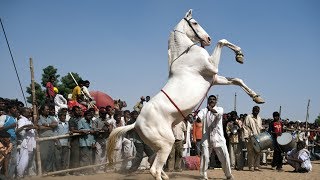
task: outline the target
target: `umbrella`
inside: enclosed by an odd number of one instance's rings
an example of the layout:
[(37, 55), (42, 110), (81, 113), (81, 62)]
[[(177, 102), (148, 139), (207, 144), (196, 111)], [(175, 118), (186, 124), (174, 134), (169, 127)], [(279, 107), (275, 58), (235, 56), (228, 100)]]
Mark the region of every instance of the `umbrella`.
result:
[(94, 98), (94, 101), (96, 101), (96, 105), (99, 109), (101, 107), (105, 107), (109, 105), (113, 108), (114, 108), (114, 101), (110, 96), (103, 92), (99, 91), (90, 91), (90, 95)]

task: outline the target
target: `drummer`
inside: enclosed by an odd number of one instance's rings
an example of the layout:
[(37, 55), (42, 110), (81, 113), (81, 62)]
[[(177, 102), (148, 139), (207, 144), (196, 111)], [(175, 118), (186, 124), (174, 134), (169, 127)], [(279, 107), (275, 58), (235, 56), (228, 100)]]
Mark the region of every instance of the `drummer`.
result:
[(272, 165), (271, 163), (272, 169), (276, 169), (280, 172), (281, 171), (283, 171), (282, 168), (283, 157), (281, 148), (277, 141), (277, 137), (282, 135), (283, 129), (283, 124), (281, 121), (279, 112), (273, 112), (273, 121), (270, 122), (269, 127), (269, 132), (271, 135), (273, 139), (274, 152), (273, 156)]
[(258, 106), (254, 106), (252, 110), (252, 114), (246, 116), (244, 123), (244, 138), (246, 143), (248, 156), (248, 162), (249, 170), (252, 171), (261, 171), (260, 166), (260, 152), (256, 152), (254, 149), (253, 142), (251, 141), (251, 137), (255, 135), (259, 135), (263, 129), (261, 117), (258, 115), (260, 111), (260, 107)]

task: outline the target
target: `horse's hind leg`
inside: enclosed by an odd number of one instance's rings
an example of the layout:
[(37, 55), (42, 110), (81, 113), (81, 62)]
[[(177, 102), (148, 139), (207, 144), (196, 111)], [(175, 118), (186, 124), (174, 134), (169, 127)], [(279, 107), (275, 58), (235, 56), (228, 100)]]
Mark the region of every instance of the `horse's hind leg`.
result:
[(151, 174), (155, 177), (156, 180), (166, 179), (170, 179), (169, 178), (163, 170), (163, 167), (166, 162), (169, 155), (171, 151), (173, 143), (174, 143), (174, 137), (172, 133), (172, 138), (168, 139), (160, 140), (157, 144), (158, 147), (160, 147), (156, 153), (156, 156), (153, 163), (151, 168), (150, 169)]
[(256, 93), (252, 90), (244, 83), (242, 79), (236, 78), (223, 77), (223, 76), (216, 75), (214, 84), (217, 85), (237, 85), (241, 87), (253, 100), (254, 101), (259, 104), (265, 103), (264, 102), (264, 100)]

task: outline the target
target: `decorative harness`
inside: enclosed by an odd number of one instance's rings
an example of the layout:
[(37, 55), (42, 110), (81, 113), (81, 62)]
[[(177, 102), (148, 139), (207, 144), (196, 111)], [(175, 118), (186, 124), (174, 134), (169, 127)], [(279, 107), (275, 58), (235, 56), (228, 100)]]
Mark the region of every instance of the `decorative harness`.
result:
[[(200, 42), (204, 41), (198, 34), (195, 30), (191, 24), (190, 20), (193, 18), (190, 18), (189, 20), (186, 18), (184, 18), (185, 22), (186, 20), (189, 26), (193, 31), (196, 36), (199, 40), (191, 45), (176, 58), (173, 60), (170, 66), (171, 69), (171, 67), (174, 61), (175, 61), (183, 55), (183, 54), (188, 53), (188, 52), (191, 48), (193, 46)], [(186, 117), (178, 106), (170, 97), (162, 88), (161, 91), (161, 92), (166, 95), (166, 96), (169, 100), (175, 107), (181, 115), (186, 122), (187, 118)], [(198, 114), (200, 106), (201, 106), (210, 89), (213, 83), (215, 78), (213, 78), (207, 91), (206, 92), (205, 96), (202, 99), (196, 110), (193, 113), (195, 114), (193, 115), (194, 117)], [(186, 33), (177, 30), (173, 30), (184, 34)]]

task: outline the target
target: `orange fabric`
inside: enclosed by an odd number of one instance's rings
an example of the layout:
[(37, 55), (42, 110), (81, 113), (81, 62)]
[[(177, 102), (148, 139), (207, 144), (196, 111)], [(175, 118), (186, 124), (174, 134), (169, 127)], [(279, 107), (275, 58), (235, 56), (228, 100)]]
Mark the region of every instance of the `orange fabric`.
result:
[(194, 141), (198, 139), (202, 139), (202, 122), (194, 122), (193, 125), (193, 139)]

